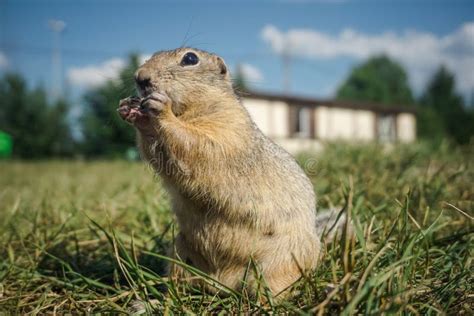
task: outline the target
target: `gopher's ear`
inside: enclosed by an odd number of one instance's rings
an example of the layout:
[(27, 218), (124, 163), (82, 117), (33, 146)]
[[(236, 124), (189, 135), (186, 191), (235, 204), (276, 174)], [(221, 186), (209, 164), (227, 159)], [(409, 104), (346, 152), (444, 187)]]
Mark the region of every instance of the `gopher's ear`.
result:
[(220, 75), (221, 74), (227, 77), (228, 75), (228, 70), (226, 65), (224, 61), (221, 57), (217, 56), (216, 57), (217, 64), (218, 66), (220, 71)]

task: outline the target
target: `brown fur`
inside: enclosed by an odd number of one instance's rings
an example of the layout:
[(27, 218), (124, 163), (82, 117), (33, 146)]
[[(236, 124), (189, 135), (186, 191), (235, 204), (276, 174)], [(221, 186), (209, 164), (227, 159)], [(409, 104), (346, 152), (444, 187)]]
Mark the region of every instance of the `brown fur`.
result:
[[(137, 127), (139, 148), (144, 159), (153, 166), (171, 195), (172, 207), (178, 221), (180, 232), (176, 239), (173, 255), (205, 272), (222, 283), (234, 289), (241, 288), (245, 271), (251, 258), (262, 273), (266, 283), (274, 294), (281, 292), (301, 277), (301, 273), (315, 268), (320, 250), (320, 243), (315, 227), (315, 198), (312, 185), (293, 157), (262, 134), (234, 93), (227, 69), (222, 59), (216, 55), (190, 48), (182, 48), (173, 51), (159, 52), (138, 69), (137, 75), (145, 75), (151, 78), (151, 86), (140, 91), (143, 97), (155, 93), (158, 97), (142, 101), (143, 115), (127, 119)], [(200, 62), (193, 66), (180, 66), (182, 55), (191, 51), (198, 55)], [(173, 264), (170, 268), (171, 277), (183, 279), (190, 275), (179, 266)], [(120, 106), (127, 114), (131, 107), (126, 100)], [(251, 275), (248, 279), (251, 288), (257, 285)]]

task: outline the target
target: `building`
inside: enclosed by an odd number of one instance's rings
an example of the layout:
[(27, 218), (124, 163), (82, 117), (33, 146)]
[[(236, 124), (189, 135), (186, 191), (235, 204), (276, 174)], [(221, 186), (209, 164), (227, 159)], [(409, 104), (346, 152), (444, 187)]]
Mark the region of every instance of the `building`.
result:
[(243, 103), (262, 132), (286, 149), (292, 153), (309, 150), (319, 150), (324, 142), (341, 140), (352, 142), (369, 142), (374, 141), (383, 143), (410, 142), (416, 140), (416, 117), (414, 108), (399, 106), (388, 107), (372, 103), (329, 100), (322, 100), (297, 96), (272, 94), (257, 92), (248, 92), (242, 98)]

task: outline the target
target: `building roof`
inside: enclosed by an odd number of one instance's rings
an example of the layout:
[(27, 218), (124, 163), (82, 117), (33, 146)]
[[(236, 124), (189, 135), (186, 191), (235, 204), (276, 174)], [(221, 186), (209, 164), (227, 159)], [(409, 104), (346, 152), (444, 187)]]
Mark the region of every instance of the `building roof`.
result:
[(294, 105), (312, 106), (314, 107), (321, 106), (361, 110), (368, 110), (381, 113), (403, 113), (401, 112), (416, 113), (416, 110), (414, 106), (398, 105), (389, 105), (371, 102), (354, 101), (323, 99), (318, 99), (310, 97), (285, 94), (280, 94), (257, 91), (246, 91), (241, 94), (241, 98), (247, 98), (274, 101), (282, 101)]

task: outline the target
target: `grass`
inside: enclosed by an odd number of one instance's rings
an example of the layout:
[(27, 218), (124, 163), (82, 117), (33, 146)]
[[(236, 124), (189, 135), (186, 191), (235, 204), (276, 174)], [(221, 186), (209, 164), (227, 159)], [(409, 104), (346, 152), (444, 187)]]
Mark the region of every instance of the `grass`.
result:
[(165, 193), (145, 164), (120, 161), (80, 162), (59, 161), (37, 162), (0, 162), (0, 312), (22, 314), (86, 312), (91, 313), (126, 313), (132, 301), (158, 299), (158, 305), (147, 304), (148, 312), (187, 314), (218, 313), (279, 313), (331, 315), (336, 314), (472, 314), (474, 309), (473, 232), (474, 179), (473, 148), (452, 148), (445, 144), (434, 149), (422, 144), (384, 148), (376, 146), (329, 145), (325, 152), (317, 155), (301, 155), (300, 162), (313, 181), (321, 209), (344, 206), (354, 222), (354, 238), (343, 238), (328, 245), (318, 268), (295, 284), (298, 294), (289, 301), (273, 301), (263, 290), (255, 297), (222, 288), (224, 295), (211, 295), (175, 284), (163, 277), (166, 250), (176, 229)]

